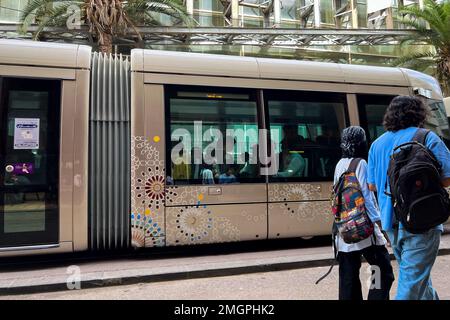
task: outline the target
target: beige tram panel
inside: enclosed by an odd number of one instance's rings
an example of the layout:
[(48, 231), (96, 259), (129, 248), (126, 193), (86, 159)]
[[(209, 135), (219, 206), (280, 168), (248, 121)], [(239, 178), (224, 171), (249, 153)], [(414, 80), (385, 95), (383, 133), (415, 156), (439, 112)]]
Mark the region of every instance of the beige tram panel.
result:
[(59, 228), (59, 243), (47, 245), (10, 248), (0, 248), (0, 256), (10, 256), (79, 251), (87, 250), (88, 246), (87, 220), (88, 133), (89, 89), (91, 50), (89, 46), (16, 40), (0, 40), (0, 76), (7, 77), (19, 77), (39, 79), (52, 79), (61, 80), (61, 113), (60, 166), (59, 202), (60, 207)]
[(247, 204), (210, 205), (166, 207), (166, 216), (167, 230), (166, 245), (183, 245), (212, 243), (267, 239), (267, 203)]
[[(136, 81), (133, 96), (157, 87), (166, 84), (175, 84), (279, 89), (389, 94), (409, 94), (408, 81), (401, 69), (389, 68), (362, 68), (372, 70), (372, 76), (361, 82), (361, 67), (343, 66), (328, 63), (306, 62), (213, 55), (143, 50), (132, 50), (132, 76)], [(255, 222), (247, 224), (245, 219), (257, 220), (260, 214), (266, 215), (266, 233), (264, 237), (273, 238), (329, 234), (332, 221), (329, 212), (329, 193), (332, 182), (320, 182), (316, 183), (264, 183), (209, 186), (168, 186), (165, 201), (166, 245), (176, 245), (211, 242), (234, 241), (218, 234), (215, 238), (205, 237), (190, 239), (194, 233), (182, 232), (181, 228), (186, 227), (190, 220), (193, 225), (205, 226), (202, 222), (209, 214), (213, 216), (211, 229), (218, 219), (235, 222), (234, 226), (241, 235), (235, 241), (256, 239), (255, 230), (263, 226)], [(132, 104), (135, 111), (133, 130), (142, 132), (143, 120), (150, 109), (164, 109), (163, 102), (146, 99), (145, 107)], [(348, 95), (351, 124), (359, 123), (355, 94)], [(235, 211), (245, 207), (248, 216), (244, 218), (238, 215), (230, 216)], [(144, 243), (146, 247), (153, 241), (147, 237)], [(158, 132), (163, 123), (156, 125)], [(139, 83), (143, 79), (145, 84)]]
[(407, 76), (402, 70), (407, 69), (342, 64), (319, 62), (262, 58), (242, 57), (210, 54), (175, 52), (156, 50), (132, 49), (132, 71), (150, 73), (185, 75), (200, 76), (212, 76), (242, 78), (251, 78), (304, 81), (309, 81), (362, 84), (406, 87), (411, 86)]
[[(166, 201), (166, 206), (193, 205), (197, 205), (199, 200), (197, 195), (201, 195), (201, 204), (224, 204), (243, 203), (243, 196), (245, 193), (245, 203), (254, 203), (267, 202), (267, 188), (265, 182), (257, 183), (245, 184), (245, 183), (209, 185), (197, 185), (187, 186), (183, 185), (167, 186), (167, 193), (171, 192), (178, 195), (185, 195), (187, 196), (170, 197), (170, 201)], [(197, 190), (194, 193), (193, 190)]]
[[(410, 94), (409, 81), (406, 75), (398, 68), (391, 68), (342, 65), (331, 63), (312, 62), (230, 56), (207, 54), (172, 52), (154, 50), (132, 49), (131, 54), (131, 72), (143, 73), (144, 83), (165, 85), (169, 84), (230, 87), (317, 91), (349, 93), (384, 94)], [(357, 79), (352, 75), (362, 72), (366, 80), (361, 82), (359, 74)], [(384, 77), (380, 77), (380, 70), (383, 70)], [(272, 67), (273, 63), (278, 67)]]

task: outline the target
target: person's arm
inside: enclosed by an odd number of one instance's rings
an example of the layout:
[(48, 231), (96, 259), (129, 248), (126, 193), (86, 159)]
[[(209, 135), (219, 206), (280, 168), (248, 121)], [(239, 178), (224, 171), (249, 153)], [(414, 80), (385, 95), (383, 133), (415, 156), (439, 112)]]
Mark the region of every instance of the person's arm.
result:
[(434, 132), (430, 132), (427, 136), (426, 143), (428, 148), (431, 150), (441, 166), (441, 175), (442, 179), (441, 182), (444, 187), (450, 187), (450, 152), (447, 147), (441, 139)]
[(361, 161), (356, 172), (358, 180), (361, 185), (361, 189), (365, 199), (365, 206), (368, 211), (369, 217), (373, 223), (377, 224), (380, 230), (383, 234), (387, 242), (387, 246), (390, 247), (391, 243), (389, 238), (387, 234), (383, 229), (382, 225), (381, 220), (380, 210), (376, 201), (373, 191), (376, 191), (376, 185), (367, 183), (367, 172), (368, 166), (365, 161)]
[(371, 147), (369, 151), (369, 154), (367, 168), (367, 182), (369, 190), (373, 192), (377, 192), (377, 190), (374, 177), (375, 177), (375, 169), (373, 153), (372, 146)]
[(381, 220), (379, 209), (375, 201), (374, 195), (369, 189), (367, 181), (367, 164), (365, 160), (361, 160), (356, 171), (356, 176), (359, 182), (363, 196), (364, 196), (365, 204), (370, 220), (374, 223)]
[(296, 176), (299, 171), (303, 171), (304, 169), (305, 161), (302, 156), (298, 155), (299, 156), (292, 156), (287, 167), (286, 166), (285, 171), (281, 172), (278, 173), (277, 176), (282, 177), (291, 177)]

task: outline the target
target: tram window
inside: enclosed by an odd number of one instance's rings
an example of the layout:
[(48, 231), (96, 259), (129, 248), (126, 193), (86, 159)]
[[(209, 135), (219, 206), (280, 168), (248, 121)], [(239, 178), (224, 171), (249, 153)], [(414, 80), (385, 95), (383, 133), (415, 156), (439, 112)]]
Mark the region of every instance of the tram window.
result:
[(180, 185), (185, 184), (221, 184), (262, 182), (257, 159), (258, 133), (258, 122), (256, 96), (254, 91), (248, 90), (230, 89), (203, 87), (169, 87), (167, 89), (166, 103), (167, 125), (167, 183)]
[(340, 147), (340, 133), (345, 127), (347, 121), (345, 94), (318, 93), (283, 91), (265, 91), (264, 95), (269, 117), (272, 142), (275, 144), (275, 151), (278, 161), (278, 172), (270, 177), (270, 181), (321, 181), (332, 180), (335, 167), (341, 156)]
[(391, 101), (395, 96), (375, 95), (358, 95), (358, 105), (361, 125), (366, 131), (369, 145), (385, 132), (383, 124), (383, 120), (385, 112), (387, 108)]
[(60, 106), (61, 82), (57, 80), (27, 79), (18, 78), (4, 78), (0, 102), (0, 155), (0, 167), (4, 170), (0, 174), (0, 237), (0, 245), (21, 245), (52, 243), (58, 240), (59, 211), (58, 202), (60, 138)]

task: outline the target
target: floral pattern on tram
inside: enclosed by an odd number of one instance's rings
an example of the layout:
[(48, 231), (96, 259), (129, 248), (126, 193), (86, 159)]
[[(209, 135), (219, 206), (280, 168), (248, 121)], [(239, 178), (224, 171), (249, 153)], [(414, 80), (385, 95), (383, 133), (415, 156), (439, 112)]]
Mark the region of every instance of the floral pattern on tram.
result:
[(315, 236), (318, 235), (326, 235), (330, 234), (333, 221), (333, 216), (330, 209), (330, 201), (306, 201), (304, 202), (290, 202), (270, 203), (268, 207), (270, 212), (269, 217), (269, 237), (275, 238), (282, 237)]
[(131, 222), (132, 244), (135, 247), (142, 247), (165, 246), (165, 240), (164, 209), (165, 199), (165, 178), (164, 160), (160, 158), (160, 154), (156, 145), (159, 142), (142, 136), (133, 136), (131, 142)]
[(287, 218), (295, 220), (299, 222), (314, 221), (322, 221), (333, 222), (333, 217), (330, 208), (330, 203), (327, 201), (315, 201), (313, 202), (295, 202), (273, 203), (269, 204), (269, 210), (271, 210), (279, 212)]
[(168, 229), (167, 238), (168, 245), (185, 245), (190, 244), (213, 243), (223, 242), (240, 241), (241, 239), (239, 228), (227, 217), (220, 214), (213, 214), (214, 206), (209, 207), (206, 205), (171, 207), (166, 208)]
[(132, 242), (133, 247), (143, 247), (164, 246), (164, 237), (162, 229), (157, 222), (153, 221), (150, 209), (146, 209), (145, 214), (135, 213), (131, 213), (131, 220)]
[(204, 195), (208, 193), (208, 188), (204, 186), (168, 186), (166, 192), (166, 197), (167, 205), (179, 205), (190, 204), (197, 205), (203, 201)]
[(269, 195), (269, 202), (290, 201), (320, 200), (329, 199), (329, 190), (325, 190), (322, 186), (322, 184), (302, 183), (303, 184), (295, 183), (279, 183), (275, 184), (269, 184), (268, 197)]

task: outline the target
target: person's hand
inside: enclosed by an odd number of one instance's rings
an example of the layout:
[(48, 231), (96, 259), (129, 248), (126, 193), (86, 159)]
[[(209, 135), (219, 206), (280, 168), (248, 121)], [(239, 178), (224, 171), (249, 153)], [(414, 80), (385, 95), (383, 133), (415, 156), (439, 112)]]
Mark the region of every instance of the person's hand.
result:
[(392, 245), (388, 235), (383, 229), (382, 232), (387, 242), (386, 246), (388, 247), (392, 247)]
[(391, 247), (391, 242), (388, 235), (382, 228), (382, 226), (381, 221), (376, 221), (376, 223), (384, 236), (387, 242), (386, 246), (389, 247)]

